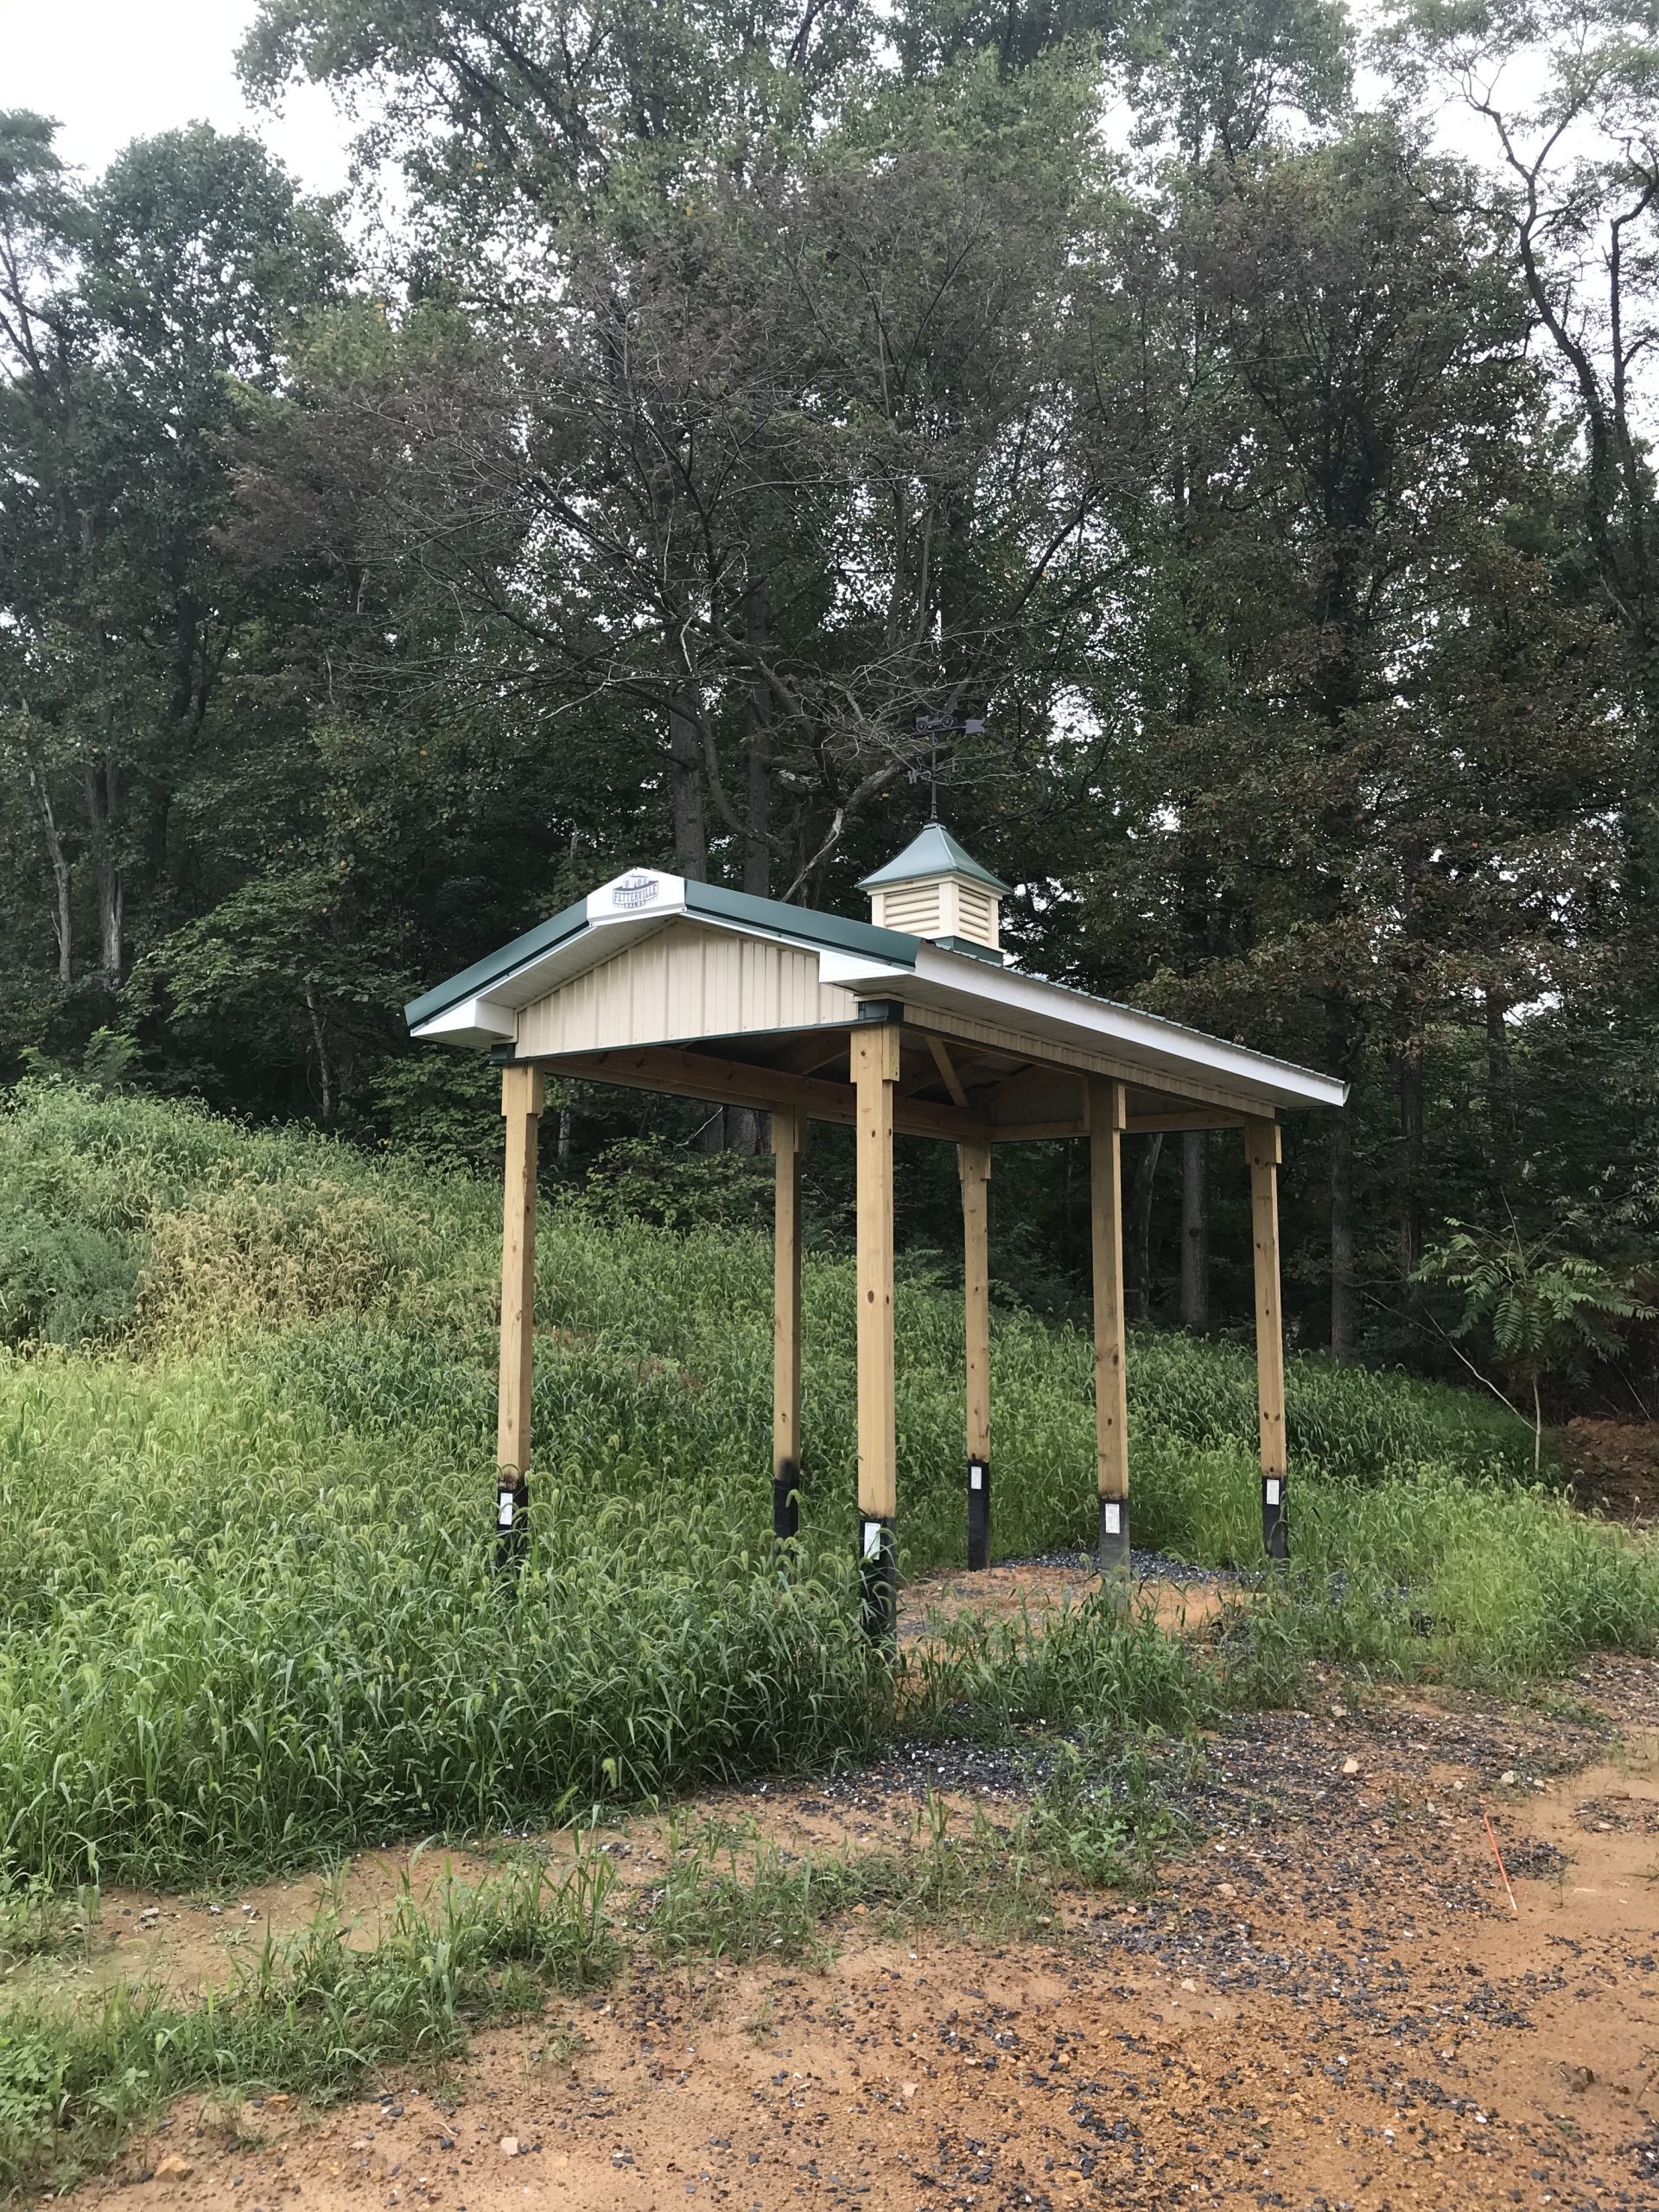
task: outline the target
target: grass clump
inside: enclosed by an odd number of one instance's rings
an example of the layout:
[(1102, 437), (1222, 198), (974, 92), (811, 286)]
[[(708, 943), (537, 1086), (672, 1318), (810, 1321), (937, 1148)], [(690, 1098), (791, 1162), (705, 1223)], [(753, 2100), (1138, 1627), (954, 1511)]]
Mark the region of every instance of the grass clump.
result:
[(1023, 1609), (1011, 1618), (997, 1619), (966, 1614), (933, 1621), (931, 1637), (913, 1660), (904, 1723), (917, 1732), (1008, 1743), (1019, 1731), (1039, 1726), (1184, 1734), (1211, 1721), (1222, 1707), (1211, 1675), (1194, 1647), (1161, 1634), (1151, 1607), (1139, 1604), (1126, 1617), (1105, 1596), (1098, 1594), (1039, 1620)]
[(650, 1901), (646, 1922), (651, 1948), (658, 1959), (683, 1965), (694, 1958), (746, 1962), (765, 1958), (821, 1961), (830, 1955), (823, 1923), (866, 1899), (865, 1869), (849, 1853), (794, 1855), (760, 1834), (753, 1826), (709, 1821), (670, 1832), (668, 1863), (664, 1880)]
[(1050, 1887), (1026, 1816), (1000, 1828), (977, 1807), (963, 1821), (938, 1793), (929, 1791), (915, 1816), (906, 1845), (892, 1849), (791, 1852), (750, 1824), (704, 1821), (672, 1837), (668, 1868), (643, 1921), (653, 1954), (665, 1961), (780, 1960), (823, 1965), (835, 1951), (827, 1923), (850, 1914), (879, 1914), (878, 1927), (950, 1926), (958, 1933), (992, 1940), (1038, 1933), (1052, 1920)]
[(326, 2101), (392, 2062), (453, 2056), (474, 2025), (537, 2014), (550, 1989), (576, 1990), (610, 1975), (620, 1953), (604, 1907), (613, 1876), (607, 1860), (584, 1854), (559, 1875), (524, 1868), (473, 1891), (445, 1879), (423, 1905), (405, 1889), (372, 1948), (357, 1948), (332, 1910), (287, 1943), (270, 1940), (232, 1988), (189, 2003), (152, 1986), (118, 1986), (99, 2006), (83, 1999), (73, 2010), (13, 2003), (0, 2018), (0, 2189), (61, 2183), (111, 2157), (132, 2132), (176, 2096), (195, 2090), (241, 2097), (282, 2088)]
[(1084, 1745), (1061, 1741), (1027, 1816), (1031, 1843), (1048, 1867), (1089, 1887), (1147, 1891), (1157, 1884), (1161, 1855), (1191, 1843), (1194, 1830), (1171, 1796), (1172, 1770), (1178, 1763), (1190, 1771), (1196, 1761), (1191, 1746), (1162, 1744), (1148, 1734)]
[[(1577, 1515), (1565, 1501), (1543, 1491), (1485, 1485), (1428, 1467), (1354, 1497), (1318, 1480), (1300, 1485), (1294, 1557), (1287, 1572), (1272, 1575), (1232, 1638), (1233, 1656), (1294, 1695), (1296, 1667), (1320, 1656), (1382, 1679), (1438, 1678), (1493, 1690), (1518, 1692), (1537, 1679), (1567, 1673), (1596, 1649), (1653, 1649), (1659, 1637), (1659, 1548)], [(1233, 1694), (1243, 1694), (1247, 1676), (1239, 1675)]]
[(749, 1822), (709, 1820), (671, 1828), (668, 1869), (639, 1921), (656, 1956), (679, 1964), (708, 1958), (744, 1962), (769, 1958), (823, 1965), (836, 1948), (828, 1924), (852, 1913), (878, 1914), (880, 1927), (949, 1926), (960, 1934), (993, 1941), (1036, 1935), (1053, 1925), (1055, 1885), (1147, 1891), (1156, 1884), (1161, 1857), (1192, 1840), (1192, 1827), (1173, 1800), (1173, 1784), (1191, 1776), (1192, 1752), (1147, 1734), (1123, 1740), (1111, 1733), (1078, 1742), (1063, 1738), (1031, 1760), (1035, 1783), (1029, 1801), (999, 1824), (977, 1803), (962, 1813), (938, 1790), (927, 1790), (904, 1846), (885, 1850), (791, 1851)]
[(0, 1879), (0, 1977), (22, 1961), (86, 1947), (97, 1926), (102, 1903), (96, 1885), (80, 1885), (67, 1890), (57, 1888), (41, 1872)]

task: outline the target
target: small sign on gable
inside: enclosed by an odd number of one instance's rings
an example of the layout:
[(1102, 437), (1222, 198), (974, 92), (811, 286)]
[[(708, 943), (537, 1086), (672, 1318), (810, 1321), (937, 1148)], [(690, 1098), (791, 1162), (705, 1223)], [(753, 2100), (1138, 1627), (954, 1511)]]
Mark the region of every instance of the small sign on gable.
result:
[(683, 887), (680, 878), (658, 871), (636, 868), (617, 878), (590, 894), (587, 902), (588, 918), (590, 922), (657, 909), (677, 911), (683, 908)]

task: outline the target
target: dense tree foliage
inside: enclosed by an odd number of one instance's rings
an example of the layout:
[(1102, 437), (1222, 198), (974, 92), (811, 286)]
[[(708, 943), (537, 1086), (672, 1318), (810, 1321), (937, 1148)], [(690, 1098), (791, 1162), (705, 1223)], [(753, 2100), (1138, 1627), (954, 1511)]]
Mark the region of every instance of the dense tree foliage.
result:
[[(67, 173), (40, 118), (0, 117), (0, 1054), (385, 1136), (484, 1154), (494, 1134), (479, 1070), (407, 1050), (400, 1001), (633, 860), (843, 911), (922, 815), (931, 773), (955, 830), (1016, 886), (1008, 935), (1028, 963), (1348, 1077), (1348, 1115), (1291, 1135), (1286, 1194), (1296, 1325), (1341, 1357), (1469, 1357), (1453, 1240), (1604, 1285), (1622, 1320), (1574, 1387), (1635, 1394), (1659, 1216), (1659, 503), (1650, 446), (1659, 295), (1659, 40), (1627, 0), (1401, 0), (1354, 98), (1357, 49), (1337, 0), (914, 0), (880, 12), (851, 1), (265, 0), (242, 59), (256, 92), (321, 79), (359, 119), (362, 192), (391, 186), (381, 226), (305, 200), (254, 142), (198, 129), (134, 144), (96, 181)], [(1249, 1248), (1231, 1152), (1198, 1136), (1136, 1151), (1129, 1250), (1147, 1306), (1203, 1327), (1243, 1319)], [(1075, 1295), (1086, 1235), (1077, 1165), (1057, 1146), (1000, 1169), (998, 1247), (1027, 1295)], [(664, 1190), (646, 1135), (691, 1145), (703, 1117), (586, 1092), (563, 1098), (556, 1173), (583, 1175), (607, 1147), (606, 1204)], [(949, 1251), (953, 1189), (944, 1157), (915, 1161), (908, 1236)], [(834, 1142), (817, 1171), (826, 1230), (845, 1212)], [(701, 1138), (753, 1148), (750, 1116)], [(703, 1198), (743, 1203), (729, 1164)]]

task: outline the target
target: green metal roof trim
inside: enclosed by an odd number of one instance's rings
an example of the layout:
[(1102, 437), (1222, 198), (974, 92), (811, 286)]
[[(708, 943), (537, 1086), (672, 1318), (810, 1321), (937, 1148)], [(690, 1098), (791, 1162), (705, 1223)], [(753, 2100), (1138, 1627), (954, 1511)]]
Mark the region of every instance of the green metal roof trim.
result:
[[(789, 904), (685, 879), (683, 885), (685, 913), (734, 924), (830, 950), (867, 955), (894, 966), (913, 968), (919, 940), (911, 935)], [(434, 988), (405, 1006), (405, 1021), (412, 1030), (467, 999), (485, 995), (531, 962), (577, 936), (590, 926), (584, 899)]]
[(406, 1004), (405, 1022), (412, 1029), (461, 1002), (482, 993), (531, 959), (553, 950), (588, 927), (587, 904), (583, 899)]
[(912, 935), (853, 919), (688, 880), (684, 886), (686, 912), (730, 921), (836, 950), (867, 954), (893, 965), (913, 968), (919, 939)]
[(897, 857), (860, 880), (857, 888), (866, 890), (949, 873), (962, 874), (1002, 894), (1012, 888), (976, 861), (943, 825), (936, 822), (929, 823)]

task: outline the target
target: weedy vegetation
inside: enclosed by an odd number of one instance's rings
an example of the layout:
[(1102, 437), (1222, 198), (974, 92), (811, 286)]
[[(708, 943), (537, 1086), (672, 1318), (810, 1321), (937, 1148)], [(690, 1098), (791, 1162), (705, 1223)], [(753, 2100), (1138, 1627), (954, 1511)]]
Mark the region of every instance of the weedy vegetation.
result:
[[(611, 1969), (620, 1931), (664, 1961), (818, 1956), (839, 1915), (1027, 1930), (1046, 1924), (1057, 1883), (1142, 1883), (1184, 1839), (1160, 1764), (1230, 1706), (1300, 1698), (1316, 1658), (1382, 1678), (1444, 1676), (1502, 1688), (1567, 1671), (1595, 1648), (1659, 1643), (1659, 1549), (1576, 1513), (1532, 1471), (1533, 1436), (1491, 1397), (1292, 1358), (1288, 1381), (1295, 1560), (1271, 1573), (1260, 1556), (1252, 1363), (1240, 1350), (1148, 1333), (1131, 1346), (1129, 1394), (1137, 1541), (1255, 1577), (1206, 1643), (1089, 1603), (1047, 1621), (945, 1623), (893, 1674), (861, 1638), (849, 1557), (855, 1461), (852, 1268), (835, 1254), (808, 1260), (803, 1537), (780, 1564), (769, 1537), (771, 1254), (758, 1233), (650, 1227), (586, 1206), (552, 1209), (541, 1241), (531, 1546), (517, 1579), (496, 1572), (490, 1517), (499, 1193), (467, 1173), (364, 1156), (308, 1134), (254, 1134), (186, 1106), (32, 1083), (0, 1110), (0, 1948), (15, 1965), (86, 1936), (100, 1879), (208, 1885), (386, 1840), (524, 1828), (750, 1776), (856, 1761), (904, 1732), (1049, 1745), (1017, 1818), (962, 1821), (931, 1802), (905, 1850), (793, 1859), (758, 1836), (683, 1829), (643, 1929), (607, 1907), (602, 1857), (400, 1907), (367, 1951), (324, 1921), (209, 2002), (130, 1989), (68, 2015), (14, 1989), (0, 2020), (0, 2185), (92, 2160), (173, 2094), (270, 2083), (323, 2094), (393, 2059), (455, 2050), (473, 2021), (519, 2013)], [(1006, 1557), (1082, 1544), (1093, 1516), (1090, 1347), (1083, 1332), (1005, 1308), (994, 1319), (999, 1549)], [(960, 1300), (918, 1273), (898, 1294), (902, 1563), (910, 1572), (962, 1557)]]
[[(0, 1217), (54, 1226), (0, 1256), (0, 1859), (13, 1879), (212, 1881), (397, 1835), (470, 1832), (866, 1754), (893, 1727), (988, 1734), (1061, 1720), (1179, 1732), (1223, 1700), (1293, 1695), (1305, 1661), (1323, 1653), (1382, 1675), (1437, 1672), (1508, 1681), (1562, 1670), (1599, 1644), (1651, 1645), (1659, 1625), (1659, 1554), (1533, 1484), (1528, 1428), (1481, 1395), (1293, 1359), (1289, 1390), (1297, 1557), (1224, 1635), (1219, 1662), (1088, 1606), (1050, 1630), (959, 1624), (909, 1669), (897, 1719), (891, 1679), (857, 1636), (847, 1558), (855, 1459), (851, 1268), (830, 1255), (807, 1266), (804, 1507), (800, 1555), (780, 1571), (767, 1537), (771, 1265), (762, 1237), (707, 1229), (687, 1234), (555, 1210), (542, 1240), (532, 1544), (516, 1582), (494, 1571), (489, 1514), (498, 1192), (485, 1180), (362, 1155), (308, 1134), (253, 1134), (187, 1106), (35, 1084), (17, 1090), (0, 1120)], [(1243, 1351), (1154, 1333), (1133, 1345), (1129, 1379), (1137, 1537), (1200, 1563), (1259, 1567), (1253, 1369)], [(1084, 1334), (1012, 1310), (995, 1322), (999, 1550), (1027, 1554), (1084, 1541), (1092, 1509), (1090, 1350)], [(925, 1281), (901, 1284), (898, 1313), (903, 1561), (912, 1570), (960, 1558), (960, 1301)]]

